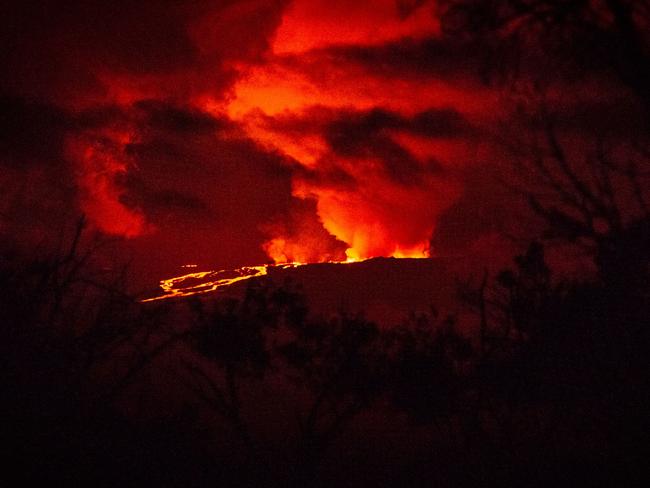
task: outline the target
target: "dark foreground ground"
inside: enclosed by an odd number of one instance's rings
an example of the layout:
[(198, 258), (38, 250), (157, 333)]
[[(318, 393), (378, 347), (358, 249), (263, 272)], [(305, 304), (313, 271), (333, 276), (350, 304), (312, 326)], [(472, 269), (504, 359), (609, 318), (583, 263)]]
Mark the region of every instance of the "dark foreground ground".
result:
[[(249, 281), (227, 294), (142, 304), (68, 258), (27, 263), (2, 262), (2, 397), (0, 401), (4, 468), (0, 473), (6, 485), (129, 486), (633, 486), (647, 480), (644, 454), (648, 445), (648, 269), (639, 266), (583, 283), (553, 281), (541, 246), (533, 245), (507, 270), (465, 284), (445, 261), (383, 260), (350, 266), (318, 265)], [(366, 304), (369, 313), (358, 314), (358, 303)]]

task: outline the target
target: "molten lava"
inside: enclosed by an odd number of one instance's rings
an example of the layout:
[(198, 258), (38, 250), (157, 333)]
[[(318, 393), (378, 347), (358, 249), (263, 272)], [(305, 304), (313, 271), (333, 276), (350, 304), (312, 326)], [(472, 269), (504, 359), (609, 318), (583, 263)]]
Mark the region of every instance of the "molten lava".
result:
[(244, 267), (233, 270), (208, 271), (191, 273), (167, 279), (161, 280), (160, 287), (163, 291), (162, 295), (142, 300), (144, 302), (154, 301), (162, 299), (178, 297), (183, 297), (210, 292), (231, 285), (236, 282), (267, 274), (267, 265), (258, 266)]
[[(172, 298), (177, 298), (214, 292), (221, 290), (241, 281), (268, 275), (271, 270), (280, 270), (305, 266), (314, 263), (306, 263), (293, 262), (248, 266), (229, 270), (207, 271), (190, 273), (179, 276), (161, 280), (159, 285), (162, 290), (162, 294), (141, 300), (143, 302), (149, 302)], [(344, 261), (327, 261), (332, 264), (350, 264), (365, 261), (351, 257)], [(184, 265), (183, 268), (192, 267), (197, 265)], [(426, 256), (409, 256), (413, 257), (428, 257)]]
[(253, 278), (267, 275), (270, 268), (284, 269), (301, 266), (309, 263), (283, 263), (285, 264), (246, 266), (230, 270), (209, 271), (190, 273), (167, 279), (161, 280), (160, 284), (163, 294), (142, 300), (142, 302), (147, 302), (170, 298), (184, 297), (212, 292), (229, 286), (235, 283)]

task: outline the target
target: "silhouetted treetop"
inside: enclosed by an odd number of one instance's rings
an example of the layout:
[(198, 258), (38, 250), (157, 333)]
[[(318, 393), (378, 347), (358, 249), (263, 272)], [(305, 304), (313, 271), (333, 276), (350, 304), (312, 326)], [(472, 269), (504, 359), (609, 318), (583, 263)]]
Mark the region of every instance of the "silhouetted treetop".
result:
[(440, 4), (442, 29), (446, 36), (474, 44), (486, 57), (485, 66), (487, 75), (501, 75), (507, 78), (518, 75), (522, 70), (533, 71), (545, 79), (557, 76), (575, 76), (587, 71), (611, 72), (646, 102), (650, 104), (650, 75), (649, 50), (650, 2), (625, 0), (442, 0)]

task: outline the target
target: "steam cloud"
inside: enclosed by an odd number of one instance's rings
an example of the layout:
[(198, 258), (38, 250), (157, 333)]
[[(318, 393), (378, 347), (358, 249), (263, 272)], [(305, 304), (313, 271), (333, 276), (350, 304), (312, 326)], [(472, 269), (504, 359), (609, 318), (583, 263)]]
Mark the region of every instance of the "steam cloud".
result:
[(429, 242), (439, 217), (462, 196), (459, 162), (471, 160), (474, 121), (486, 116), (495, 100), (469, 76), (471, 57), (460, 64), (442, 39), (431, 2), (347, 2), (242, 0), (218, 2), (74, 2), (63, 7), (57, 2), (16, 2), (8, 7), (2, 30), (2, 112), (1, 185), (23, 188), (3, 195), (2, 231), (20, 236), (21, 215), (43, 216), (42, 232), (52, 225), (46, 216), (85, 213), (97, 230), (126, 238), (142, 265), (174, 267), (185, 262), (237, 265), (268, 261), (313, 261), (355, 259), (377, 256), (425, 256), (429, 251)]

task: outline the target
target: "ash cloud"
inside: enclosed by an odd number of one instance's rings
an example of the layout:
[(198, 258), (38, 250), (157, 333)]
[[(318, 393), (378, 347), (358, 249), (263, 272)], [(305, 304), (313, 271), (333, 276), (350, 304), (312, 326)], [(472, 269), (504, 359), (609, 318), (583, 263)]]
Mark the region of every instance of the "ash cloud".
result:
[[(114, 2), (12, 2), (4, 5), (0, 36), (4, 46), (0, 58), (0, 164), (2, 168), (2, 233), (19, 243), (27, 232), (40, 240), (50, 227), (61, 227), (46, 217), (48, 213), (72, 219), (85, 212), (95, 229), (111, 234), (131, 236), (135, 254), (147, 257), (147, 247), (163, 267), (187, 259), (236, 264), (265, 258), (260, 246), (265, 237), (258, 227), (278, 214), (286, 212), (291, 198), (289, 179), (282, 154), (271, 153), (243, 134), (227, 116), (206, 112), (199, 100), (207, 99), (222, 103), (238, 74), (239, 65), (262, 63), (271, 37), (281, 19), (286, 2), (206, 2), (148, 1), (135, 3), (118, 0)], [(17, 227), (20, 222), (28, 222), (19, 233)]]
[[(301, 114), (281, 114), (275, 117), (265, 116), (262, 121), (266, 129), (278, 134), (290, 135), (298, 140), (318, 139), (322, 143), (313, 163), (297, 161), (292, 171), (294, 196), (315, 201), (316, 211), (325, 229), (339, 240), (348, 244), (348, 258), (363, 258), (378, 255), (423, 255), (438, 215), (454, 201), (458, 190), (451, 161), (443, 162), (433, 155), (420, 153), (420, 141), (437, 142), (466, 138), (473, 130), (467, 120), (452, 108), (429, 109), (407, 115), (379, 107), (367, 110), (340, 109), (313, 107)], [(288, 237), (280, 232), (276, 237), (283, 240), (300, 240), (299, 236)]]
[(2, 233), (11, 234), (8, 222), (41, 221), (29, 230), (48, 227), (48, 212), (72, 217), (84, 212), (97, 231), (129, 238), (125, 245), (135, 254), (133, 261), (157, 273), (191, 261), (208, 266), (232, 266), (266, 261), (271, 240), (286, 259), (340, 260), (345, 247), (353, 249), (348, 257), (379, 255), (421, 255), (436, 227), (465, 217), (444, 215), (477, 204), (460, 202), (466, 166), (474, 163), (473, 147), (481, 143), (480, 125), (496, 118), (494, 93), (480, 84), (481, 52), (441, 37), (431, 1), (327, 2), (241, 0), (176, 2), (163, 0), (134, 3), (118, 0), (111, 2), (11, 2), (4, 7), (0, 38), (5, 48), (0, 55), (0, 166), (3, 170)]

